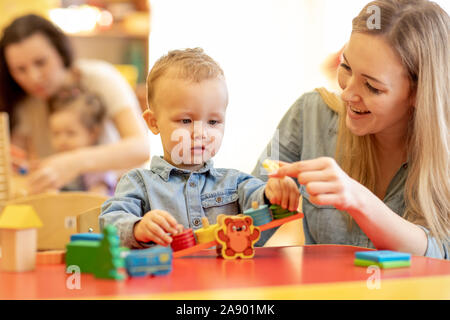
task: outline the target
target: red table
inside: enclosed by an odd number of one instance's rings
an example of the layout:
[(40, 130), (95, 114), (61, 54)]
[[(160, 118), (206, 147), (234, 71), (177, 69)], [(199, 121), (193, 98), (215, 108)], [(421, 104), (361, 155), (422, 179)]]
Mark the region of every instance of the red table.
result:
[[(377, 274), (369, 272), (367, 268), (353, 266), (354, 252), (367, 249), (349, 246), (324, 245), (314, 246), (257, 248), (255, 258), (247, 260), (226, 260), (216, 257), (215, 250), (204, 250), (191, 256), (174, 259), (172, 272), (165, 276), (140, 278), (129, 278), (123, 281), (99, 280), (90, 274), (80, 274), (80, 289), (69, 289), (67, 283), (74, 285), (73, 275), (66, 272), (65, 265), (37, 265), (35, 272), (13, 273), (0, 272), (0, 299), (62, 299), (85, 298), (102, 299), (106, 298), (157, 299), (313, 299), (330, 299), (389, 298), (450, 299), (450, 261), (412, 256), (412, 266), (408, 268), (379, 270)], [(379, 290), (371, 288), (368, 281), (379, 274), (381, 286)]]

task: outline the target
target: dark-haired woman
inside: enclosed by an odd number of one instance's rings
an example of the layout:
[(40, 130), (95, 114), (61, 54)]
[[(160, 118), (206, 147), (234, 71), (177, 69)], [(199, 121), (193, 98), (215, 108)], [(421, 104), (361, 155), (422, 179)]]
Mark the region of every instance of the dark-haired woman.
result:
[[(42, 160), (29, 177), (30, 193), (38, 193), (50, 189), (58, 189), (81, 174), (88, 172), (125, 169), (138, 166), (149, 158), (149, 145), (144, 124), (140, 116), (141, 110), (133, 90), (114, 67), (106, 62), (94, 60), (74, 60), (69, 40), (59, 29), (46, 19), (35, 15), (27, 15), (14, 20), (4, 31), (0, 43), (0, 108), (9, 114), (11, 125), (11, 139), (14, 144), (26, 150), (30, 158)], [(55, 155), (50, 143), (48, 124), (48, 100), (64, 86), (78, 84), (99, 95), (104, 102), (107, 110), (107, 119), (105, 123), (99, 145)]]

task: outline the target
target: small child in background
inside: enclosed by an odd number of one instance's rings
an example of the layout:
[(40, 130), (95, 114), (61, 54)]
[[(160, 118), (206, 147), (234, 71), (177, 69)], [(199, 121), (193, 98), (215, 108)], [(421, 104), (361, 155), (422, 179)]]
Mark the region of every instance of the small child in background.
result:
[[(86, 91), (77, 86), (64, 88), (49, 100), (49, 124), (52, 148), (57, 152), (65, 152), (74, 150), (80, 148), (88, 147), (97, 144), (103, 125), (103, 121), (105, 117), (105, 108), (100, 98), (96, 95)], [(107, 172), (96, 172), (84, 174), (59, 190), (64, 191), (86, 191), (104, 194), (105, 195), (113, 195), (117, 179), (115, 173), (109, 171)]]
[[(103, 205), (99, 220), (101, 229), (108, 224), (116, 225), (122, 245), (133, 248), (143, 248), (158, 244), (166, 246), (172, 242), (171, 235), (175, 235), (185, 228), (196, 230), (202, 227), (202, 218), (207, 217), (210, 224), (215, 224), (219, 214), (233, 215), (242, 213), (251, 207), (253, 200), (261, 204), (280, 201), (282, 207), (296, 210), (299, 202), (299, 190), (293, 179), (269, 179), (267, 185), (262, 181), (248, 174), (232, 169), (222, 169), (214, 168), (211, 158), (216, 155), (220, 147), (224, 133), (226, 110), (228, 103), (228, 92), (223, 71), (217, 63), (200, 49), (173, 50), (156, 62), (147, 78), (148, 98), (148, 110), (143, 114), (148, 126), (152, 133), (161, 137), (164, 153), (163, 157), (153, 156), (150, 169), (134, 169), (122, 177), (117, 186), (115, 196), (107, 200)], [(266, 240), (263, 231), (259, 245)]]

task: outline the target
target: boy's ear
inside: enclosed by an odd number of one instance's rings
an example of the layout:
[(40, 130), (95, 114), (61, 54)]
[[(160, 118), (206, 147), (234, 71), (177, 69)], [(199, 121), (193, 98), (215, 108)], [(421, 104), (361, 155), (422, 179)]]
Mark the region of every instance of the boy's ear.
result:
[(160, 132), (158, 127), (154, 111), (148, 109), (143, 113), (143, 117), (145, 120), (149, 129), (151, 130), (153, 134), (157, 135)]

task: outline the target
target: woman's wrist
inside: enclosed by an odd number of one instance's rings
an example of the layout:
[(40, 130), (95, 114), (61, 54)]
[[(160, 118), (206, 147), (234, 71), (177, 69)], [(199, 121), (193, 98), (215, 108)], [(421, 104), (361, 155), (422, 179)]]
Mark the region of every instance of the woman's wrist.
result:
[(371, 211), (370, 208), (373, 207), (373, 201), (375, 201), (376, 196), (368, 189), (364, 186), (355, 181), (354, 180), (355, 185), (354, 188), (355, 190), (353, 198), (353, 202), (351, 206), (347, 211), (353, 218), (356, 218), (369, 215)]

